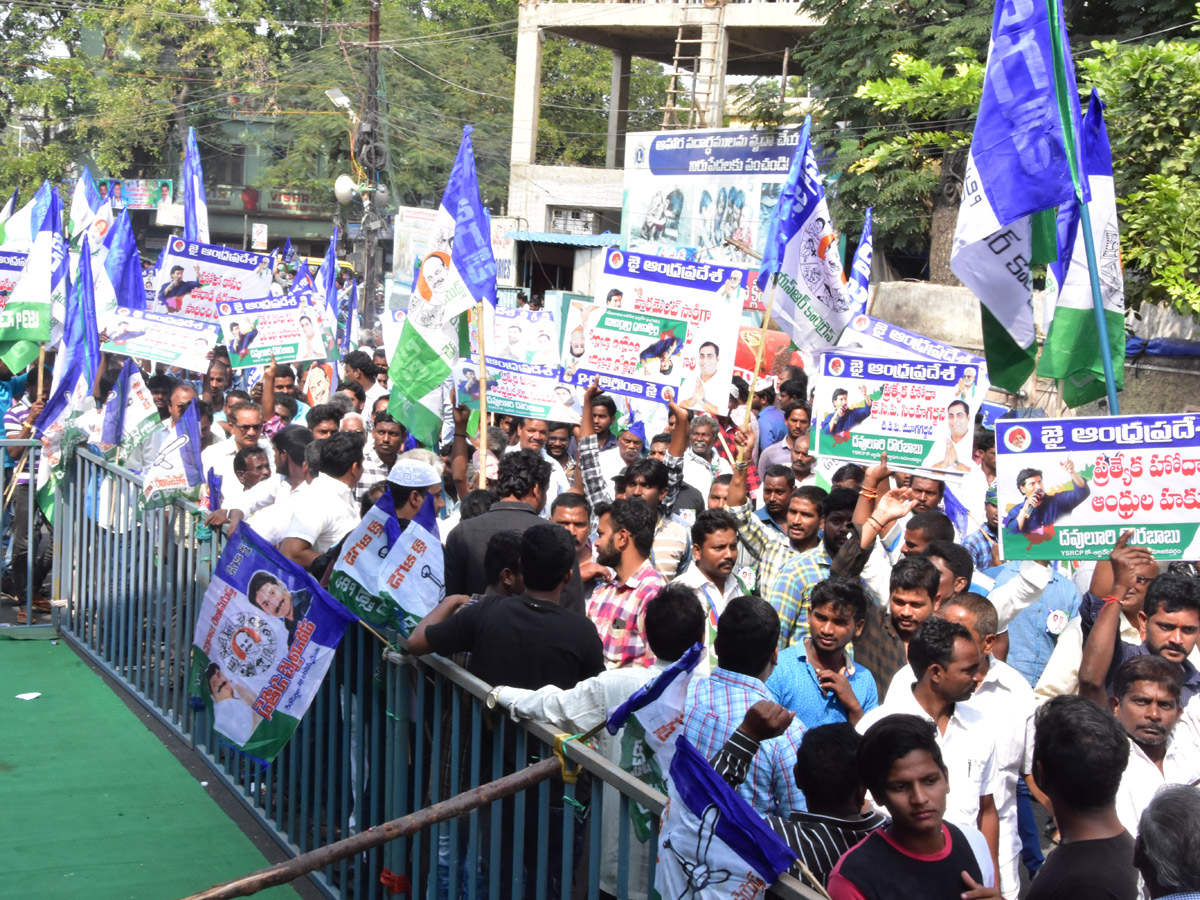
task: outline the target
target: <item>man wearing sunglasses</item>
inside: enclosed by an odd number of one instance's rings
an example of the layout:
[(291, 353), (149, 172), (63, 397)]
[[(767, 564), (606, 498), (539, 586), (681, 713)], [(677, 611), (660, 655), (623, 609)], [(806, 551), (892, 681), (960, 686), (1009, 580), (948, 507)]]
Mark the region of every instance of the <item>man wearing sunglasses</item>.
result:
[[(241, 496), (243, 489), (235, 476), (234, 467), (234, 458), (240, 450), (254, 446), (261, 447), (265, 452), (272, 474), (274, 474), (274, 454), (269, 442), (263, 436), (263, 416), (261, 408), (256, 403), (243, 401), (233, 406), (229, 412), (228, 421), (233, 439), (217, 442), (204, 451), (201, 458), (203, 472), (207, 473), (210, 468), (223, 479), (221, 486), (223, 497), (222, 506), (228, 508)], [(174, 415), (174, 406), (172, 402), (172, 415)]]

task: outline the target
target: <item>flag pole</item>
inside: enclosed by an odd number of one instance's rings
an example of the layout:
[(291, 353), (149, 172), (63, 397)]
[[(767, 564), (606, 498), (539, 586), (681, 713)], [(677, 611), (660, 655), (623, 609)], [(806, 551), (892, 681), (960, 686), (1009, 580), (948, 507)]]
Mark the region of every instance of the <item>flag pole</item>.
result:
[[(778, 277), (778, 272), (773, 272), (762, 324), (759, 337), (759, 343), (756, 353), (755, 365), (750, 385), (750, 394), (746, 407), (742, 428), (743, 432), (749, 429), (755, 385), (758, 379), (764, 356), (766, 335), (775, 297)], [(744, 445), (739, 448), (738, 463), (744, 462), (751, 451), (748, 445)]]
[(1080, 211), (1081, 222), (1095, 318), (1098, 334), (1110, 415), (1120, 414), (1107, 324), (1105, 315), (1093, 234), (1090, 219), (1089, 203), (1085, 202), (1082, 181), (1088, 177), (1086, 171), (1079, 171), (1077, 150), (1078, 144), (1074, 119), (1064, 108), (1067, 98), (1062, 96), (1067, 84), (1068, 67), (1073, 65), (1069, 47), (1064, 40), (1062, 20), (1063, 14), (1060, 0), (1046, 0), (1050, 29), (1051, 52), (1056, 68), (1056, 74), (1052, 80), (1068, 158), (1068, 165)]
[(479, 427), (482, 433), (481, 450), (480, 457), (481, 463), (478, 468), (478, 489), (487, 489), (487, 454), (490, 448), (487, 443), (487, 375), (485, 351), (484, 320), (484, 301), (480, 300), (476, 307), (477, 325), (477, 334), (479, 353), (480, 386)]
[(1081, 201), (1081, 222), (1093, 303), (1093, 309), (1099, 338), (1101, 358), (1104, 372), (1109, 410), (1110, 415), (1119, 415), (1119, 409), (1110, 341), (1098, 271), (1098, 266), (1090, 217), (1089, 203)]

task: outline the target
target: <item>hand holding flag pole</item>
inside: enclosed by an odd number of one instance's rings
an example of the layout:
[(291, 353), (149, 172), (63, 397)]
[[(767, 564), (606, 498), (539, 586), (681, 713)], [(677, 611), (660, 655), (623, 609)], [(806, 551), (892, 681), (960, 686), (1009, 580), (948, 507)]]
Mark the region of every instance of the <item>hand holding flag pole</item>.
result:
[(487, 489), (487, 474), (486, 455), (488, 451), (487, 440), (487, 375), (485, 351), (484, 301), (480, 300), (477, 304), (475, 310), (479, 355), (479, 379), (480, 383), (479, 412), (479, 421), (483, 436), (481, 446), (483, 450), (478, 472), (478, 489)]

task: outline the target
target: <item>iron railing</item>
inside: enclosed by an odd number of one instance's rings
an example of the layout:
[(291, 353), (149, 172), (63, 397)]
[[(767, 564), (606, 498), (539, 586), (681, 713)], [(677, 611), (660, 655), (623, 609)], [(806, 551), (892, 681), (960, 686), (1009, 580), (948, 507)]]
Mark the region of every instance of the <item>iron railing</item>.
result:
[[(240, 754), (214, 736), (207, 713), (188, 697), (188, 666), (195, 618), (224, 539), (202, 527), (199, 509), (183, 502), (149, 512), (137, 510), (140, 478), (83, 449), (55, 501), (54, 595), (66, 601), (59, 624), (63, 635), (77, 650), (122, 684), (159, 722), (192, 745), (212, 771), (289, 854), (303, 853), (383, 821), (400, 817), (511, 772), (555, 752), (555, 731), (536, 723), (515, 723), (485, 707), (489, 687), (451, 661), (434, 656), (417, 659), (404, 652), (400, 638), (390, 647), (364, 627), (348, 629), (317, 699), (280, 755), (269, 767)], [(329, 866), (310, 878), (327, 897), (360, 900), (404, 894), (411, 898), (545, 898), (578, 896), (599, 897), (602, 884), (619, 897), (645, 897), (653, 881), (654, 851), (643, 866), (631, 866), (630, 804), (641, 804), (657, 819), (666, 798), (578, 741), (561, 744), (565, 767), (583, 769), (576, 783), (549, 782), (446, 823)], [(617, 870), (603, 871), (601, 822), (612, 803), (618, 807)], [(772, 892), (781, 899), (816, 897), (786, 875)]]
[(34, 607), (35, 596), (43, 595), (40, 583), (49, 572), (48, 563), (52, 546), (52, 537), (37, 509), (36, 498), (36, 475), (41, 453), (41, 443), (37, 440), (0, 439), (0, 502), (2, 506), (0, 513), (0, 549), (3, 553), (3, 568), (8, 574), (5, 591), (9, 598), (5, 602), (17, 601), (11, 614), (5, 614), (6, 625), (35, 627), (50, 623), (50, 612)]

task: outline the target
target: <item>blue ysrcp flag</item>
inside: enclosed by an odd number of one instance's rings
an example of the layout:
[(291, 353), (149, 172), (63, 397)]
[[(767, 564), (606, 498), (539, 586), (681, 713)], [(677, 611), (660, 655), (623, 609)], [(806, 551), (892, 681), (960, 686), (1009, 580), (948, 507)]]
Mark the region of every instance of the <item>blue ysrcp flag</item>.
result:
[(1072, 160), (1080, 113), (1072, 62), (1067, 52), (1064, 61), (1056, 61), (1055, 42), (1067, 47), (1060, 0), (997, 4), (981, 100), (972, 140), (951, 259), (951, 271), (980, 298), (986, 354), (991, 382), (1011, 392), (1017, 392), (1033, 372), (1037, 352), (1030, 269), (1034, 251), (1031, 215), (1068, 202), (1074, 197), (1078, 159)]
[(97, 317), (102, 327), (108, 327), (112, 315), (118, 307), (135, 310), (145, 310), (146, 304), (145, 280), (142, 275), (141, 260), (127, 209), (119, 214), (107, 232), (104, 241), (105, 253), (94, 257), (93, 271), (95, 286)]
[(289, 740), (322, 685), (337, 646), (353, 616), (335, 602), (305, 570), (283, 556), (244, 522), (224, 546), (199, 611), (193, 644), (190, 686), (194, 706), (206, 708), (216, 735), (256, 759), (270, 763)]
[(105, 402), (98, 439), (94, 441), (101, 454), (110, 461), (120, 461), (128, 459), (130, 455), (161, 423), (152, 395), (133, 360), (126, 358), (118, 378)]
[(765, 896), (768, 887), (791, 865), (797, 854), (769, 827), (764, 819), (713, 770), (701, 754), (681, 735), (671, 765), (671, 794), (661, 822), (655, 892), (660, 898), (688, 898), (694, 900), (747, 900)]
[(947, 484), (944, 489), (943, 510), (946, 515), (951, 521), (960, 538), (973, 532), (979, 525), (973, 525), (967, 508), (961, 503)]
[(285, 265), (294, 265), (296, 261), (297, 253), (291, 244), (290, 237), (285, 239), (285, 244), (281, 256), (282, 260)]
[[(1072, 409), (1105, 396), (1106, 388), (1100, 336), (1096, 324), (1090, 278), (1084, 245), (1080, 205), (1073, 200), (1060, 207), (1057, 222), (1057, 261), (1048, 266), (1045, 301), (1046, 339), (1038, 366), (1038, 375), (1061, 380), (1063, 401)], [(1088, 211), (1094, 237), (1100, 285), (1116, 388), (1122, 390), (1125, 358), (1124, 287), (1111, 149), (1105, 126), (1102, 103), (1097, 92), (1093, 89), (1081, 137), (1084, 168), (1092, 195)]]
[(344, 357), (359, 345), (358, 285), (356, 280), (352, 280), (347, 316), (342, 336), (341, 350)]
[[(66, 306), (62, 343), (54, 364), (51, 392), (39, 422), (43, 452), (39, 457), (36, 483), (37, 501), (45, 517), (52, 522), (55, 488), (65, 476), (76, 449), (89, 440), (94, 429), (87, 420), (96, 407), (92, 393), (100, 358), (91, 267), (83, 264), (79, 269), (79, 276), (75, 291)], [(86, 235), (82, 245), (85, 259), (89, 251)]]
[(67, 244), (62, 232), (62, 211), (58, 191), (47, 182), (43, 183), (33, 200), (10, 218), (1, 229), (4, 249), (28, 253), (24, 267), (0, 314), (0, 340), (60, 343), (62, 339), (68, 278), (69, 257)]
[(201, 162), (194, 128), (189, 126), (183, 168), (184, 204), (184, 240), (190, 242), (210, 243), (210, 237), (206, 199)]
[(865, 312), (869, 296), (869, 289), (873, 251), (873, 231), (872, 218), (873, 208), (868, 207), (866, 214), (864, 228), (852, 262), (848, 289), (852, 299), (854, 316)]
[(143, 508), (150, 509), (166, 506), (175, 499), (194, 501), (198, 499), (202, 482), (200, 424), (197, 402), (192, 400), (155, 457), (144, 472), (142, 492), (138, 502)]
[[(463, 342), (460, 316), (481, 301), (496, 307), (496, 271), (489, 226), (481, 201), (471, 138), (471, 126), (467, 126), (436, 218), (397, 347), (390, 349), (389, 381), (393, 385), (389, 410), (422, 444), (433, 445), (442, 429), (442, 386), (452, 372)], [(376, 298), (367, 296), (365, 303), (373, 303)]]
[(757, 283), (760, 290), (764, 290), (771, 276), (778, 275), (776, 294), (772, 303), (773, 315), (798, 348), (810, 351), (832, 346), (852, 316), (853, 303), (838, 253), (838, 240), (833, 228), (819, 171), (811, 143), (811, 117), (806, 116), (799, 143), (769, 226)]

